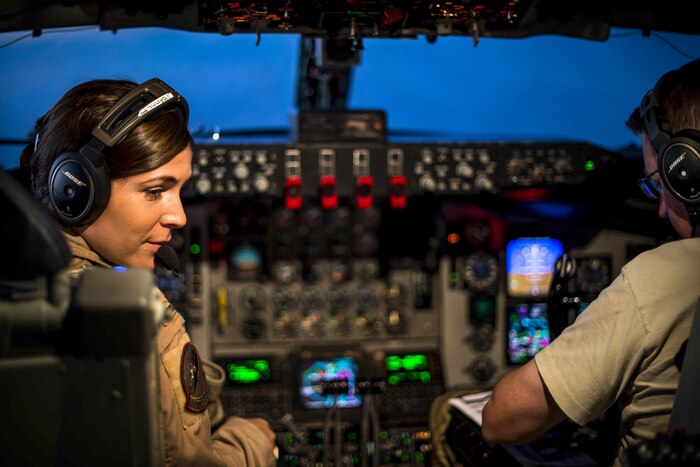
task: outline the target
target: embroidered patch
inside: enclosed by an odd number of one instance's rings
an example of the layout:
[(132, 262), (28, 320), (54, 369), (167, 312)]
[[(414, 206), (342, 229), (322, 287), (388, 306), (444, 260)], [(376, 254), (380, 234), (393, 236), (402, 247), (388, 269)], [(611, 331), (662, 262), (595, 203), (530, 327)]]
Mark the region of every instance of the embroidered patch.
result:
[(194, 345), (190, 341), (184, 346), (181, 361), (181, 380), (184, 393), (186, 398), (185, 407), (188, 410), (195, 413), (200, 413), (207, 409), (208, 403), (206, 380), (204, 366)]

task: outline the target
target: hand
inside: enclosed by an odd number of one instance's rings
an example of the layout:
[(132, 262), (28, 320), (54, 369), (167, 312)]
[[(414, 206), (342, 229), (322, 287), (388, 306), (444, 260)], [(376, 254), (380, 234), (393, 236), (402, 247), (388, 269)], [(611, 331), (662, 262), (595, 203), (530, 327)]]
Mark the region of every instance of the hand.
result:
[(271, 443), (275, 445), (276, 435), (271, 429), (267, 420), (260, 418), (247, 418), (246, 420), (260, 428)]

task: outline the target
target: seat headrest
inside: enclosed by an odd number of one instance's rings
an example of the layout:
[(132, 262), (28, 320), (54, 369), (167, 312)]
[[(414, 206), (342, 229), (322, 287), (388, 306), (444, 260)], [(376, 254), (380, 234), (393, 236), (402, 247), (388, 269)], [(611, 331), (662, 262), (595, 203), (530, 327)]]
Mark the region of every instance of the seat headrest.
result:
[(51, 275), (67, 267), (70, 263), (72, 256), (58, 223), (42, 205), (32, 197), (28, 190), (5, 171), (0, 169), (0, 250), (0, 280), (27, 280)]

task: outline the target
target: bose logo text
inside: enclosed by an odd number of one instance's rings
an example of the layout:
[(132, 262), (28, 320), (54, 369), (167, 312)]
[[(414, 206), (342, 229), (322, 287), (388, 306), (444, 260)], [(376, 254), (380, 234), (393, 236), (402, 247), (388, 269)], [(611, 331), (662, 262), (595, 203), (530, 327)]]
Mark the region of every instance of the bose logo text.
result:
[(86, 186), (86, 184), (70, 173), (71, 172), (66, 171), (61, 172), (72, 181), (79, 186)]
[(167, 93), (162, 96), (151, 102), (141, 109), (138, 114), (139, 117), (159, 106), (165, 102), (166, 102), (174, 97), (172, 93)]
[(684, 152), (669, 166), (668, 173), (669, 173), (684, 159), (687, 153), (685, 152)]

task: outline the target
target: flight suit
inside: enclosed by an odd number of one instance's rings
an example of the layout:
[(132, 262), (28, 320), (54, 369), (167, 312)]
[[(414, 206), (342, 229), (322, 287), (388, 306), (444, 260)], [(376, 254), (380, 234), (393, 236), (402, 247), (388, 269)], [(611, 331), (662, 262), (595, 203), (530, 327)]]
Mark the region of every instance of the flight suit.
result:
[[(159, 367), (162, 443), (162, 457), (166, 466), (194, 465), (199, 466), (244, 466), (273, 466), (275, 462), (272, 445), (262, 430), (247, 420), (239, 417), (228, 417), (213, 435), (207, 409), (206, 381), (203, 364), (184, 327), (184, 320), (160, 292), (160, 297), (166, 308), (165, 319), (158, 331), (157, 342), (160, 363)], [(91, 267), (110, 267), (96, 252), (89, 247), (83, 238), (66, 230), (64, 234), (73, 257), (70, 267), (72, 276), (76, 277), (84, 270)]]

